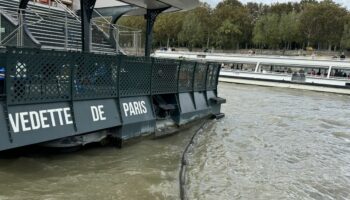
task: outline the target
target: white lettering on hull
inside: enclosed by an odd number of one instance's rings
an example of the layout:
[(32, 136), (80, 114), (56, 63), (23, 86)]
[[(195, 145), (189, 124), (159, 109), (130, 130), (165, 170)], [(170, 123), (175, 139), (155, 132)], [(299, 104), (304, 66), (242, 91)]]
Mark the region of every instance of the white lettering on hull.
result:
[(10, 124), (14, 133), (22, 132), (26, 132), (34, 130), (51, 128), (52, 127), (56, 127), (57, 125), (61, 126), (73, 124), (70, 108), (60, 108), (56, 109), (52, 109), (36, 111), (24, 112), (9, 114), (9, 118)]
[(91, 106), (91, 108), (92, 118), (94, 122), (100, 121), (104, 121), (108, 119), (104, 116), (105, 113), (103, 109), (104, 109), (104, 106), (103, 105), (99, 105), (97, 106)]
[(123, 103), (123, 105), (124, 113), (126, 117), (131, 116), (146, 114), (147, 114), (148, 110), (147, 112), (146, 102), (144, 101), (134, 101), (136, 102)]

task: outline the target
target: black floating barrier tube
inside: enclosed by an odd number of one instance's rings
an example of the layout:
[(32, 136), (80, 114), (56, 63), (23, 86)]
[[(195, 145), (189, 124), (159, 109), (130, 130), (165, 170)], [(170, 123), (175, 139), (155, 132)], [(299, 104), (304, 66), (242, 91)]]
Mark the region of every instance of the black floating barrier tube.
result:
[(194, 143), (194, 139), (203, 131), (201, 131), (209, 122), (210, 121), (205, 121), (193, 135), (190, 140), (190, 141), (187, 145), (182, 155), (181, 164), (179, 175), (179, 182), (180, 194), (180, 198), (181, 200), (185, 200), (187, 199), (186, 197), (185, 188), (186, 176), (185, 178), (186, 173), (185, 169), (188, 164), (187, 157), (188, 156), (186, 156), (190, 148)]

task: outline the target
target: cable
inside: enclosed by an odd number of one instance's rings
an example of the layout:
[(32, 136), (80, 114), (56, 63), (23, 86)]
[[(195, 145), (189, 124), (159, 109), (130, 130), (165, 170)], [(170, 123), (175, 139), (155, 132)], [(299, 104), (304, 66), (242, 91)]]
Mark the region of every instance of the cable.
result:
[(185, 187), (186, 178), (185, 176), (186, 174), (185, 169), (188, 163), (186, 154), (187, 154), (191, 146), (194, 142), (194, 140), (201, 131), (208, 121), (204, 121), (197, 131), (195, 132), (190, 141), (186, 147), (182, 155), (181, 164), (179, 175), (179, 181), (180, 195), (180, 199), (182, 200), (186, 200)]

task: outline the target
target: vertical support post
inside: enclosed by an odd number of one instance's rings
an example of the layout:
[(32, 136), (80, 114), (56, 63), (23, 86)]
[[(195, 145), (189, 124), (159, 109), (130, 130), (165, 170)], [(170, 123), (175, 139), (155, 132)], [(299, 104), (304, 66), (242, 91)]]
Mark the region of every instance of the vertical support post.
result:
[(19, 9), (26, 9), (29, 1), (31, 0), (21, 0), (19, 4)]
[(67, 50), (68, 46), (68, 22), (67, 19), (68, 21), (67, 17), (67, 13), (65, 13), (65, 50)]
[(135, 31), (133, 31), (133, 43), (135, 54), (137, 54), (137, 48), (138, 40), (137, 42), (138, 39)]
[(153, 30), (154, 24), (158, 15), (165, 10), (169, 8), (167, 6), (166, 8), (158, 9), (147, 9), (147, 12), (145, 16), (146, 22), (146, 32), (145, 49), (145, 55), (146, 57), (150, 57), (152, 45), (153, 37)]
[(114, 39), (115, 41), (116, 51), (118, 54), (120, 49), (118, 48), (120, 47), (119, 44), (119, 35), (120, 35), (119, 31), (119, 27), (118, 27), (113, 31), (115, 31), (115, 35)]
[(25, 11), (27, 8), (28, 4), (30, 0), (20, 0), (19, 5), (18, 13), (19, 17), (19, 26), (17, 38), (17, 46), (23, 46), (24, 40), (23, 42), (24, 34), (24, 29), (26, 25), (25, 22), (26, 21), (25, 16)]
[(81, 19), (82, 43), (82, 51), (85, 52), (91, 52), (92, 35), (91, 24), (91, 20), (93, 11), (96, 1), (97, 0), (80, 0), (81, 8)]
[(259, 69), (260, 63), (261, 62), (257, 62), (255, 69), (255, 73), (257, 73)]
[(328, 79), (329, 79), (331, 74), (332, 68), (332, 66), (330, 66), (328, 71), (327, 78)]
[(18, 19), (19, 23), (18, 24), (17, 41), (17, 47), (19, 47), (23, 46), (23, 28), (24, 24), (23, 15), (24, 12), (21, 10), (19, 10), (18, 17), (19, 21)]
[(194, 67), (192, 77), (192, 88), (191, 97), (194, 104), (194, 108), (197, 109), (197, 106), (195, 101), (194, 94), (196, 90), (195, 91), (196, 84), (195, 86), (196, 82), (196, 71), (198, 64), (198, 63), (197, 61), (194, 65)]

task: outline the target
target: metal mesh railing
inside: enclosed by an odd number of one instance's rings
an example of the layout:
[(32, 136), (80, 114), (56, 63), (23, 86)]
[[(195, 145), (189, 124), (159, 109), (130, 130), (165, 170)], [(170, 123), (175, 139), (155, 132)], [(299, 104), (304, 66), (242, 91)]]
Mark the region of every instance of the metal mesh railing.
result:
[(194, 79), (194, 91), (202, 91), (206, 90), (206, 85), (207, 71), (208, 65), (205, 63), (197, 63), (196, 68), (195, 66)]
[(207, 75), (206, 88), (208, 90), (212, 90), (216, 89), (218, 82), (219, 73), (220, 69), (220, 64), (210, 63), (208, 67)]
[(120, 56), (119, 59), (121, 59), (119, 79), (119, 84), (120, 88), (119, 89), (121, 97), (136, 96), (145, 95), (150, 95), (151, 91), (151, 73), (152, 61), (150, 58), (142, 57), (128, 57)]
[(178, 61), (161, 59), (154, 59), (152, 70), (152, 94), (158, 94), (175, 93), (177, 92), (178, 76), (178, 71), (179, 65), (180, 63)]
[(106, 55), (90, 54), (82, 54), (78, 53), (76, 57), (73, 74), (73, 99), (88, 99), (107, 98), (118, 97), (118, 72), (117, 59), (115, 59), (115, 56)]
[(220, 66), (213, 64), (198, 63), (187, 61), (180, 62), (175, 60), (158, 59), (143, 57), (133, 57), (109, 55), (101, 55), (90, 53), (54, 51), (24, 48), (8, 48), (7, 53), (0, 53), (1, 64), (5, 67), (5, 76), (7, 104), (12, 105), (57, 102), (77, 100), (87, 100), (109, 98), (127, 97), (148, 95), (169, 94), (181, 92), (186, 92), (212, 90), (216, 90)]
[(71, 85), (70, 80), (70, 60), (67, 52), (40, 51), (29, 49), (9, 49), (7, 54), (6, 75), (6, 84), (8, 104), (16, 104), (37, 103), (48, 102), (65, 101), (71, 99), (70, 90)]
[(197, 63), (187, 61), (183, 61), (181, 64), (179, 72), (179, 81), (178, 86), (179, 92), (188, 92), (193, 91), (193, 84), (195, 65)]

